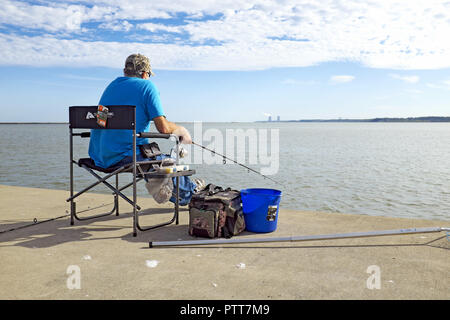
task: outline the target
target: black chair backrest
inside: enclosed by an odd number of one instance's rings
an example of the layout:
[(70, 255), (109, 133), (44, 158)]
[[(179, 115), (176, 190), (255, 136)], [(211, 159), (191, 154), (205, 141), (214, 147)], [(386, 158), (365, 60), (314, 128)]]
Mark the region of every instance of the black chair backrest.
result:
[(73, 106), (69, 107), (69, 124), (71, 129), (128, 129), (135, 130), (135, 106), (127, 105), (112, 105), (110, 106), (104, 106), (109, 109), (106, 127), (103, 127), (97, 124), (97, 119), (96, 114), (99, 106)]

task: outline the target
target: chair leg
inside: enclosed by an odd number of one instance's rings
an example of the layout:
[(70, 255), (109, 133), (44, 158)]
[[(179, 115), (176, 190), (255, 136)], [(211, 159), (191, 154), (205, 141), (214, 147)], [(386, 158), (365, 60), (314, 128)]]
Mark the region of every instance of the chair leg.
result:
[(180, 224), (179, 223), (179, 190), (180, 178), (178, 175), (176, 178), (176, 196), (175, 209), (176, 221), (176, 225)]
[[(116, 193), (114, 196), (114, 200), (116, 211), (116, 216), (119, 216), (119, 201), (118, 196)], [(117, 173), (116, 175), (116, 188), (118, 191), (119, 187), (119, 178)]]
[[(110, 212), (94, 215), (86, 217), (81, 217), (77, 216), (76, 211), (76, 206), (74, 201), (71, 210), (71, 219), (73, 216), (76, 220), (80, 221), (84, 221), (97, 218), (108, 216), (112, 214), (116, 211), (116, 203), (114, 203), (114, 206)], [(71, 225), (73, 225), (73, 221), (71, 221)], [(86, 210), (87, 211), (91, 209)]]
[[(131, 200), (116, 188), (114, 188), (111, 184), (107, 182), (105, 178), (109, 178), (111, 176), (110, 175), (103, 177), (103, 178), (97, 174), (91, 169), (83, 165), (81, 166), (84, 168), (89, 172), (95, 177), (99, 180), (98, 181), (90, 186), (86, 188), (67, 200), (68, 201), (78, 196), (97, 184), (102, 183), (111, 190), (117, 195), (124, 199), (126, 201), (131, 205), (134, 206), (134, 202)], [(140, 206), (136, 205), (138, 210), (141, 210)], [(116, 173), (118, 174), (122, 171), (120, 171)]]
[(179, 176), (176, 176), (176, 181), (175, 194), (176, 200), (175, 202), (174, 213), (170, 221), (147, 227), (143, 227), (139, 225), (138, 217), (139, 215), (137, 211), (135, 215), (134, 214), (135, 220), (134, 224), (135, 228), (132, 236), (136, 236), (136, 232), (135, 229), (137, 229), (141, 231), (146, 231), (169, 225), (175, 222), (179, 225)]
[[(114, 213), (117, 216), (119, 216), (119, 196), (123, 198), (128, 202), (134, 205), (132, 201), (122, 193), (119, 192), (134, 184), (132, 183), (127, 185), (119, 189), (119, 180), (118, 176), (121, 172), (117, 172), (115, 175), (115, 189), (112, 185), (105, 181), (100, 181), (101, 180), (105, 180), (88, 168), (84, 168), (92, 174), (102, 183), (108, 187), (109, 189), (113, 190), (114, 200), (114, 206), (110, 212), (100, 214), (86, 217), (81, 217), (77, 216), (76, 207), (75, 203), (74, 198), (79, 196), (85, 192), (80, 192), (73, 197), (73, 191), (71, 188), (71, 198), (67, 199), (67, 201), (70, 201), (71, 211), (71, 220), (70, 224), (74, 226), (74, 220), (82, 221), (87, 220), (98, 218), (110, 215)], [(137, 209), (140, 209), (140, 206), (136, 205)], [(141, 180), (137, 179), (136, 182)], [(88, 190), (92, 185), (87, 188)]]
[(74, 225), (74, 219), (76, 212), (76, 203), (72, 200), (70, 204), (71, 215), (70, 224), (73, 225)]
[[(89, 217), (82, 218), (77, 216), (76, 211), (76, 203), (74, 200), (73, 192), (72, 175), (71, 178), (71, 197), (66, 201), (70, 201), (70, 225), (74, 226), (74, 220), (83, 221), (106, 216), (110, 215), (115, 212), (117, 216), (118, 214), (118, 197), (117, 193), (115, 194), (114, 201), (114, 206), (112, 210), (110, 212), (91, 216)], [(118, 182), (117, 177), (116, 175), (116, 183)], [(108, 183), (104, 182), (102, 183), (106, 184)], [(77, 196), (81, 194), (80, 192)], [(112, 185), (111, 188), (113, 188)]]

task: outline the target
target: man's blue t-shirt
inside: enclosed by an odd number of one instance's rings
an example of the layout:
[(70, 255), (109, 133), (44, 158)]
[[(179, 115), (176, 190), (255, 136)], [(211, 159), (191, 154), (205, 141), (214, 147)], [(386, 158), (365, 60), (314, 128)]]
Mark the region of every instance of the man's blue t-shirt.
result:
[[(132, 105), (136, 106), (136, 132), (142, 132), (149, 131), (150, 122), (153, 118), (164, 115), (160, 100), (159, 92), (153, 83), (149, 80), (133, 77), (118, 77), (106, 88), (98, 104), (105, 106), (112, 105)], [(132, 130), (106, 130), (92, 129), (91, 134), (89, 148), (89, 155), (94, 161), (97, 166), (107, 168), (115, 164), (127, 156), (132, 156)], [(137, 138), (137, 145), (143, 144), (147, 143), (147, 139)], [(141, 152), (137, 148), (137, 155)]]

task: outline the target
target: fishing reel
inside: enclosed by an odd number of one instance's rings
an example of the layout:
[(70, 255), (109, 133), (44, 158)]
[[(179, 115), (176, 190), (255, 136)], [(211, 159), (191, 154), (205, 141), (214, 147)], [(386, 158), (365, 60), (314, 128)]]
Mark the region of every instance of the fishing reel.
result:
[[(178, 154), (179, 158), (183, 158), (187, 156), (188, 154), (188, 150), (183, 147), (179, 147), (179, 152)], [(177, 157), (176, 156), (176, 149), (174, 146), (171, 150), (170, 155), (173, 158)]]
[(186, 150), (184, 147), (180, 147), (179, 152), (179, 157), (182, 158), (186, 157), (188, 154), (187, 148)]

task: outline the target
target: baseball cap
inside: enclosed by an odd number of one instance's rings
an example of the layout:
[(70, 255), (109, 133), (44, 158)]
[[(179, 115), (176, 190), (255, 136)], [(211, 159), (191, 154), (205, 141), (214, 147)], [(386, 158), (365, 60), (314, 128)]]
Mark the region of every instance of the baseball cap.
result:
[(140, 76), (142, 72), (148, 72), (150, 76), (156, 75), (152, 72), (150, 63), (149, 58), (143, 55), (138, 53), (139, 54), (133, 54), (127, 57), (126, 61), (125, 62), (125, 67), (124, 71), (128, 74), (133, 74), (139, 76)]

